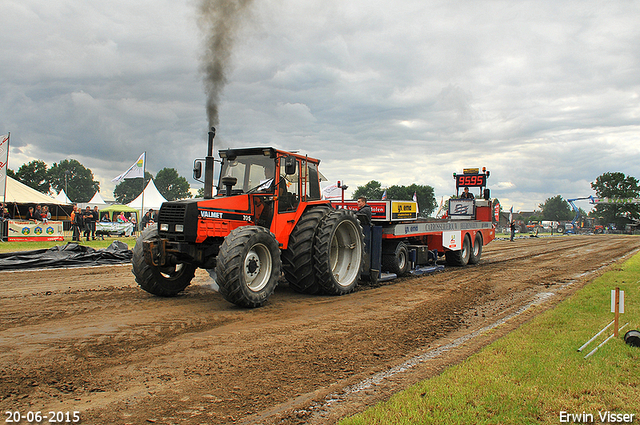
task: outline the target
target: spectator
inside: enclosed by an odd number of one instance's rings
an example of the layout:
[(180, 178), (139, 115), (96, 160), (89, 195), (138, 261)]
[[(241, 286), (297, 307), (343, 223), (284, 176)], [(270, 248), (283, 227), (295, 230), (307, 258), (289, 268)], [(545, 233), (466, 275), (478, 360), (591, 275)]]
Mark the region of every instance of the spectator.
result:
[(141, 221), (141, 229), (144, 230), (152, 221), (150, 211), (147, 211), (144, 215)]
[(92, 236), (93, 240), (95, 240), (96, 226), (96, 224), (99, 220), (99, 213), (98, 206), (94, 206), (94, 208), (92, 212), (93, 217), (92, 224)]
[(36, 220), (34, 216), (34, 208), (29, 206), (27, 214), (25, 219), (28, 221), (34, 221)]
[(515, 220), (511, 222), (510, 227), (510, 233), (511, 231), (510, 237), (510, 241), (514, 241), (515, 233), (515, 227), (516, 225)]
[(80, 242), (81, 238), (81, 232), (84, 227), (83, 213), (80, 207), (74, 206), (75, 214), (73, 222), (74, 227), (73, 238), (74, 241)]
[[(93, 227), (93, 213), (90, 208), (88, 205), (82, 215), (84, 226), (84, 235), (87, 241), (89, 242)], [(94, 234), (94, 240), (95, 238), (95, 232)]]
[(129, 221), (133, 224), (133, 232), (136, 232), (137, 230), (137, 225), (136, 214), (131, 213)]
[(47, 224), (48, 222), (51, 218), (51, 214), (49, 210), (48, 206), (45, 205), (42, 209), (42, 213), (41, 217), (44, 224)]
[(34, 220), (38, 221), (42, 221), (42, 212), (41, 205), (37, 205), (35, 210), (33, 213)]
[(102, 217), (101, 222), (110, 222), (111, 220), (108, 213), (105, 213)]
[(117, 217), (117, 221), (120, 223), (124, 223), (128, 222), (127, 218), (125, 217), (124, 212), (120, 212), (118, 216)]
[(366, 197), (362, 196), (357, 199), (358, 212), (357, 210), (356, 215), (360, 221), (362, 225), (370, 225), (371, 223), (372, 212), (371, 207), (367, 205), (367, 201)]

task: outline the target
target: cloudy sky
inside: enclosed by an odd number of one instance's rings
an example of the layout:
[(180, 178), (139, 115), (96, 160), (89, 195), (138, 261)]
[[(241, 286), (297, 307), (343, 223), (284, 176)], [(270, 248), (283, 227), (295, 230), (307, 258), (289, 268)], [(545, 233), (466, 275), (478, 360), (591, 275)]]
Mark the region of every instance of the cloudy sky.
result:
[[(640, 1), (500, 1), (258, 0), (248, 3), (239, 20), (219, 108), (216, 148), (268, 146), (299, 151), (321, 159), (321, 170), (331, 181), (342, 180), (352, 188), (377, 179), (383, 186), (421, 184), (434, 186), (438, 200), (455, 192), (453, 174), (465, 167), (487, 167), (491, 172), (489, 186), (505, 207), (529, 211), (555, 194), (568, 198), (592, 195), (590, 183), (603, 173), (617, 171), (640, 179)], [(208, 125), (202, 67), (204, 36), (199, 23), (200, 0), (3, 0), (0, 18), (0, 134), (11, 132), (10, 169), (39, 158), (49, 165), (73, 157), (92, 170), (105, 198), (113, 198), (111, 179), (127, 169), (146, 150), (148, 172), (172, 166), (196, 188), (201, 186), (190, 178), (194, 158), (205, 156)]]

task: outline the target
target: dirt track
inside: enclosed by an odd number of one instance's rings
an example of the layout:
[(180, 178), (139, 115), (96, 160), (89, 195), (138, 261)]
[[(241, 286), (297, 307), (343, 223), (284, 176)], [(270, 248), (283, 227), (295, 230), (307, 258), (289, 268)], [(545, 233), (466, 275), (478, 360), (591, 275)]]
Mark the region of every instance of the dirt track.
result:
[[(357, 412), (420, 379), (424, 379), (461, 360), (582, 286), (606, 267), (640, 249), (640, 237), (601, 235), (495, 241), (485, 248), (480, 265), (417, 277), (398, 279), (377, 288), (362, 287), (356, 293), (341, 297), (299, 295), (282, 284), (265, 307), (246, 311), (230, 304), (209, 287), (209, 276), (201, 270), (182, 296), (165, 300), (138, 290), (129, 266), (0, 273), (0, 405), (4, 411), (79, 411), (83, 424), (120, 424), (315, 423), (333, 423), (339, 418)], [(472, 332), (498, 323), (508, 315), (508, 321), (491, 332)]]

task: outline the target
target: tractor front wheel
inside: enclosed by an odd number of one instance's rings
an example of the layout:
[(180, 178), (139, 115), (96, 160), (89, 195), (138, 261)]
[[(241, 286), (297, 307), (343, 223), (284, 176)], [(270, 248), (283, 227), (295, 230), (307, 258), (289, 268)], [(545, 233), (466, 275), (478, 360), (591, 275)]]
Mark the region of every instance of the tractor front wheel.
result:
[(196, 266), (184, 263), (159, 267), (150, 265), (145, 262), (143, 247), (143, 242), (155, 239), (159, 239), (157, 226), (152, 226), (144, 230), (138, 238), (135, 246), (133, 250), (132, 265), (132, 269), (136, 281), (142, 289), (154, 295), (166, 297), (171, 297), (175, 296), (182, 291), (189, 285), (195, 274)]
[(220, 293), (227, 301), (243, 307), (253, 308), (262, 306), (274, 291), (280, 278), (281, 268), (280, 249), (275, 237), (268, 229), (258, 226), (245, 226), (232, 230), (222, 243), (216, 262), (215, 274)]

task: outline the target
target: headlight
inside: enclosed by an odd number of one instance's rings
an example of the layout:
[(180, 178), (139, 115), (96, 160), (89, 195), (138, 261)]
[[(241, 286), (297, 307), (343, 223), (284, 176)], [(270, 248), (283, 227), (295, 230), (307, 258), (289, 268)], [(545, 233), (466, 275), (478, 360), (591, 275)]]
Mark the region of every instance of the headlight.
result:
[(176, 232), (183, 232), (184, 230), (184, 225), (180, 224), (176, 224), (175, 229)]
[(161, 231), (165, 231), (165, 232), (169, 230), (169, 225), (167, 224), (160, 224), (160, 229)]

